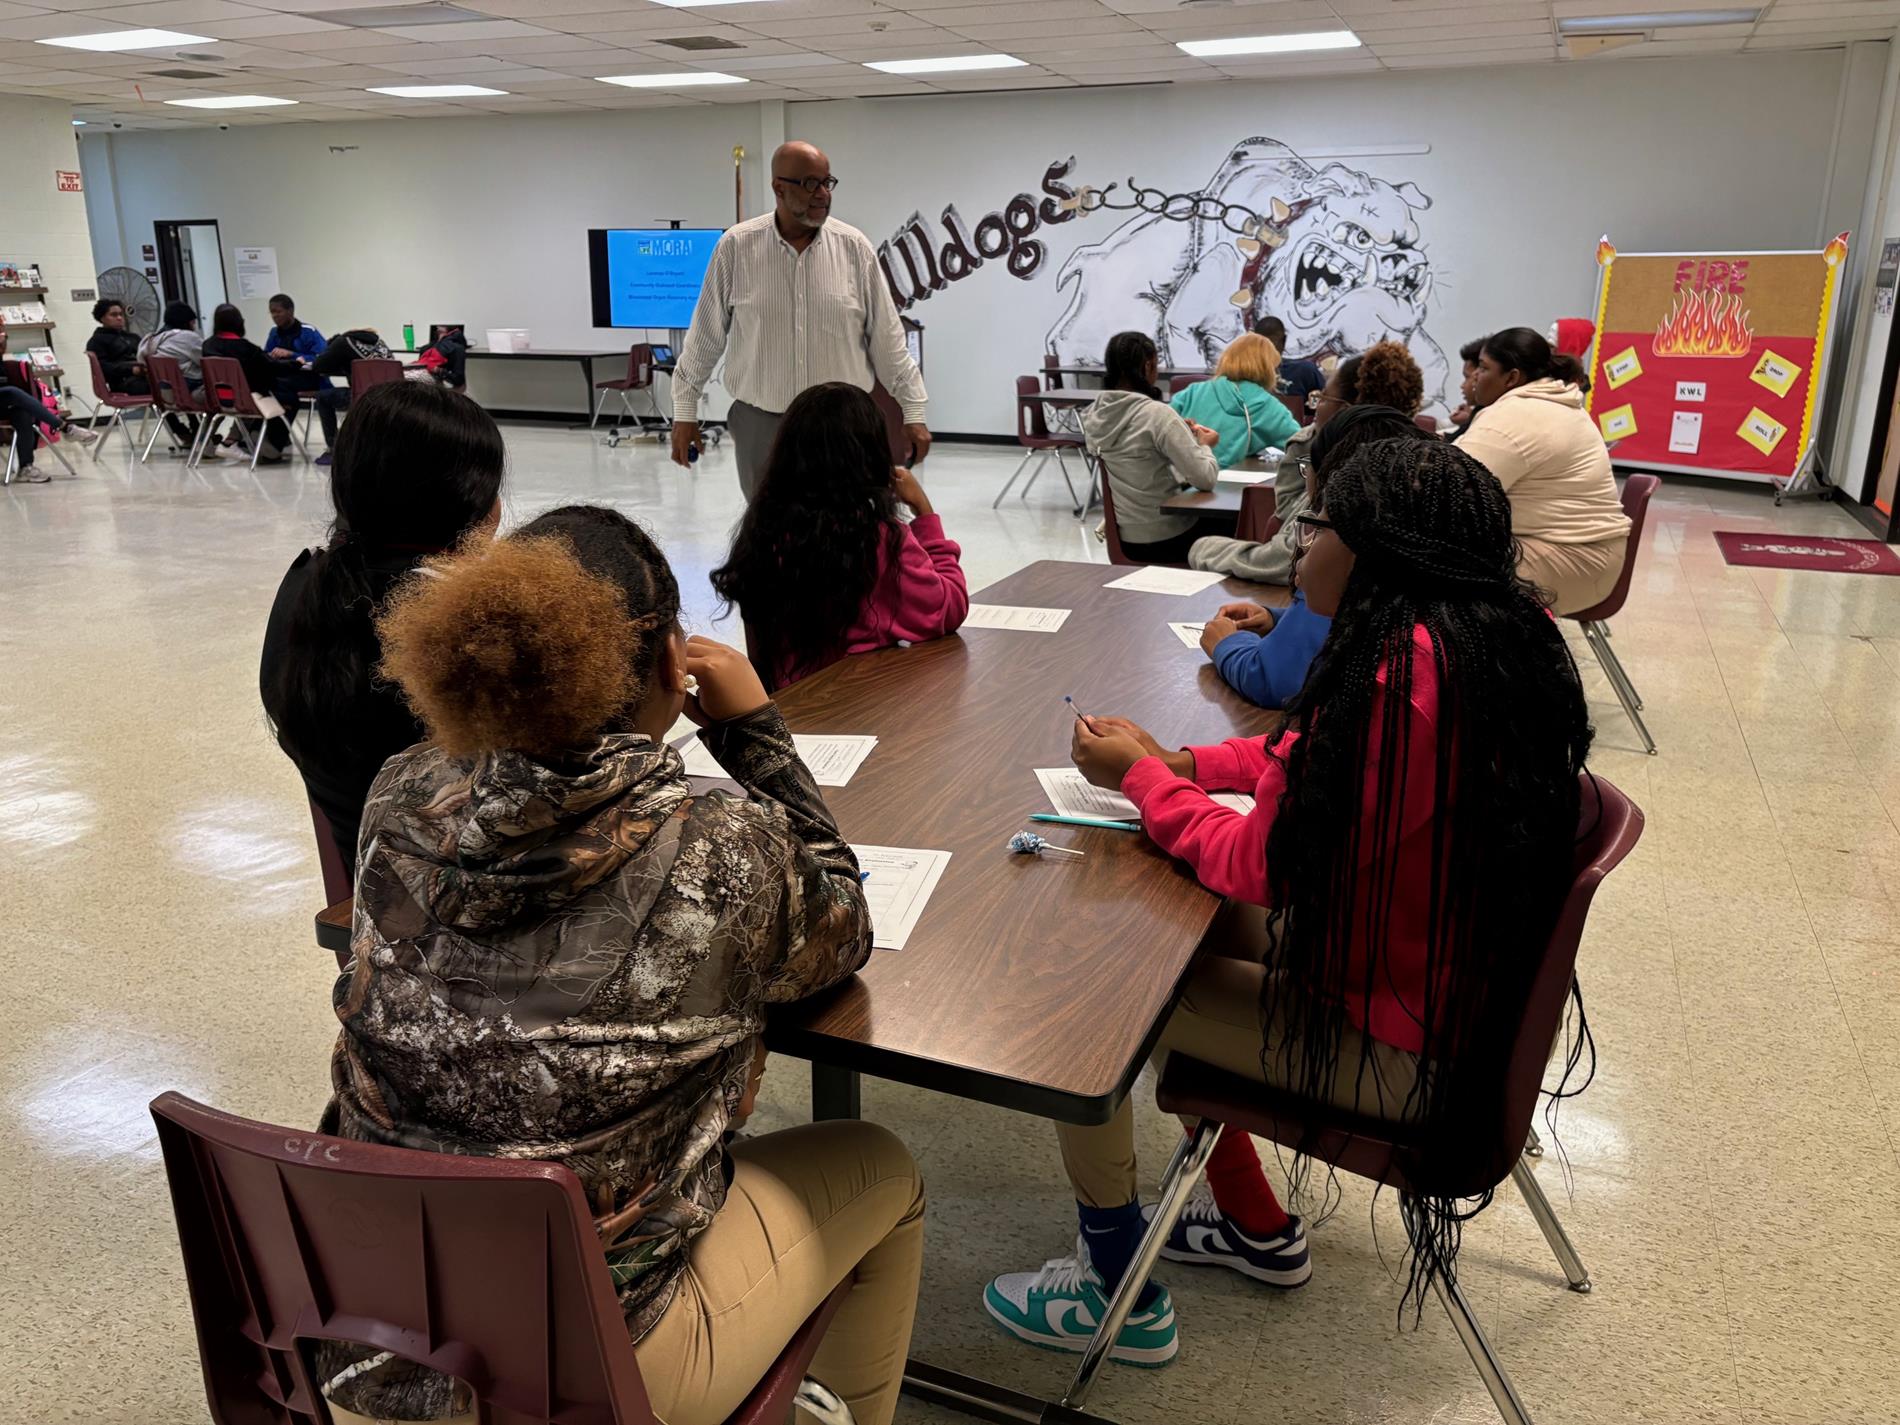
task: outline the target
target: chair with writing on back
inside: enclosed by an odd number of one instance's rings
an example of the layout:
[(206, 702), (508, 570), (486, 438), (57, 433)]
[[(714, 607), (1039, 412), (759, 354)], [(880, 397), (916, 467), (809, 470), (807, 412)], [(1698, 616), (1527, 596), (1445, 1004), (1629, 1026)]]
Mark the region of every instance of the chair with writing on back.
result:
[[(244, 375), (241, 364), (234, 358), (207, 355), (202, 358), (203, 388), (205, 399), (219, 415), (236, 421), (242, 434), (252, 446), (251, 469), (255, 470), (263, 447), (263, 431), (271, 418), (262, 410)], [(256, 422), (256, 432), (245, 429), (245, 422)]]
[[(657, 1425), (581, 1184), (565, 1165), (384, 1147), (238, 1118), (168, 1091), (152, 1102), (189, 1288), (211, 1418), (218, 1425), (294, 1425), (330, 1419), (310, 1353), (318, 1341), (342, 1341), (396, 1354), (461, 1380), (473, 1392), (475, 1417), (489, 1425)], [(803, 1377), (852, 1281), (849, 1275), (800, 1328), (728, 1425), (780, 1425), (796, 1406), (823, 1421), (849, 1423), (850, 1413), (831, 1391)]]
[(154, 411), (161, 419), (154, 421), (154, 427), (140, 453), (141, 462), (146, 460), (163, 424), (162, 416), (176, 415), (194, 423), (193, 438), (187, 451), (189, 463), (195, 464), (201, 455), (200, 442), (208, 436), (212, 411), (208, 402), (192, 389), (182, 365), (176, 358), (154, 355), (146, 360)]
[(1017, 409), (1017, 442), (1025, 453), (991, 505), (996, 510), (1032, 458), (1036, 464), (1018, 497), (1025, 500), (1048, 458), (1053, 455), (1068, 489), (1072, 506), (1079, 506), (1078, 498), (1063, 456), (1064, 450), (1080, 450), (1083, 442), (1073, 437), (1053, 435), (1048, 426), (1042, 402), (1036, 398), (1041, 389), (1037, 377), (1031, 375), (1016, 377)]
[(1640, 713), (1644, 704), (1611, 645), (1608, 620), (1621, 609), (1626, 600), (1645, 525), (1648, 503), (1661, 482), (1656, 475), (1633, 473), (1627, 476), (1619, 500), (1631, 523), (1624, 560), (1617, 582), (1603, 600), (1590, 608), (1562, 616), (1577, 621), (1649, 755), (1655, 755), (1658, 749)]
[(635, 343), (630, 347), (627, 374), (623, 377), (595, 383), (596, 403), (589, 429), (593, 430), (597, 425), (610, 392), (618, 395), (624, 415), (633, 422), (637, 431), (643, 431), (648, 418), (635, 410), (631, 400), (631, 392), (644, 392), (652, 408), (652, 418), (658, 422), (658, 430), (663, 435), (670, 427), (670, 423), (661, 409), (655, 392), (653, 347), (647, 343)]
[[(112, 413), (112, 419), (98, 441), (93, 444), (91, 455), (95, 463), (113, 430), (124, 430), (124, 413), (129, 410), (140, 411), (142, 420), (151, 419), (153, 401), (149, 395), (133, 395), (112, 391), (97, 353), (87, 351), (96, 410), (93, 423), (97, 423), (96, 408), (109, 409)], [(126, 439), (129, 445), (132, 438), (128, 433)]]
[[(1410, 1196), (1474, 1197), (1512, 1178), (1575, 1292), (1589, 1292), (1591, 1279), (1525, 1158), (1534, 1111), (1573, 985), (1578, 951), (1591, 902), (1600, 883), (1634, 848), (1645, 826), (1642, 812), (1617, 787), (1587, 772), (1579, 781), (1582, 799), (1571, 884), (1519, 1005), (1507, 1006), (1517, 1028), (1499, 1079), (1456, 1108), (1455, 1121), (1476, 1126), (1469, 1155), (1450, 1165), (1434, 1157), (1415, 1131), (1239, 1077), (1178, 1052), (1168, 1055), (1155, 1098), (1162, 1111), (1198, 1121), (1173, 1154), (1155, 1216), (1062, 1404), (1081, 1409), (1106, 1351), (1128, 1314), (1223, 1129), (1239, 1129), (1369, 1180)], [(1529, 1425), (1530, 1418), (1453, 1275), (1435, 1276), (1433, 1285), (1506, 1425)], [(1430, 1239), (1413, 1239), (1413, 1251), (1432, 1251)]]

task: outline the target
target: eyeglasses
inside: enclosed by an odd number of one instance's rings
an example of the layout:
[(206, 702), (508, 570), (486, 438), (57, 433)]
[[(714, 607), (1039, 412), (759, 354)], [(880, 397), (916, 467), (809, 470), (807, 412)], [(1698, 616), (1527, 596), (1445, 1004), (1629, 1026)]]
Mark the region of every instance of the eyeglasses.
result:
[(1310, 412), (1316, 412), (1322, 404), (1328, 401), (1344, 406), (1349, 406), (1354, 403), (1335, 396), (1328, 396), (1322, 391), (1315, 390), (1308, 393), (1306, 397), (1306, 409)]
[(832, 176), (821, 178), (813, 176), (800, 179), (774, 176), (772, 181), (776, 183), (781, 182), (800, 187), (809, 195), (814, 195), (821, 189), (828, 193), (837, 187), (840, 180)]
[(1302, 552), (1308, 550), (1317, 540), (1322, 531), (1335, 530), (1337, 526), (1320, 516), (1301, 514), (1295, 517), (1295, 539), (1297, 549)]

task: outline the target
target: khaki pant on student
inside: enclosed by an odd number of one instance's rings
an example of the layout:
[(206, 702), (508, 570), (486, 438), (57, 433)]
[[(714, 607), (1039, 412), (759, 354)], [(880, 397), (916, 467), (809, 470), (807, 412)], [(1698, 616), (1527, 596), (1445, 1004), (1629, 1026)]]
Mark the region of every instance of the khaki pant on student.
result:
[[(665, 1425), (718, 1425), (733, 1413), (764, 1375), (796, 1330), (841, 1281), (855, 1273), (853, 1288), (834, 1317), (809, 1373), (845, 1399), (860, 1425), (889, 1425), (894, 1416), (915, 1313), (922, 1259), (923, 1191), (918, 1169), (899, 1139), (876, 1124), (837, 1120), (801, 1126), (733, 1145), (736, 1173), (724, 1207), (690, 1249), (691, 1262), (666, 1313), (635, 1349), (654, 1412)], [(367, 1425), (365, 1418), (331, 1407), (336, 1425)], [(453, 1418), (472, 1423), (473, 1413)]]
[(1521, 554), (1518, 570), (1520, 576), (1555, 598), (1551, 610), (1560, 616), (1593, 607), (1608, 595), (1622, 573), (1627, 548), (1627, 536), (1592, 544), (1564, 544), (1519, 535)]
[[(1296, 1087), (1301, 1056), (1300, 1043), (1262, 1027), (1260, 993), (1270, 971), (1262, 963), (1268, 949), (1262, 909), (1231, 902), (1216, 925), (1161, 1036), (1154, 1059), (1159, 1069), (1171, 1049), (1253, 1080), (1281, 1087)], [(1063, 1159), (1078, 1201), (1092, 1207), (1119, 1207), (1136, 1200), (1138, 1192), (1132, 1101), (1125, 1101), (1109, 1124), (1089, 1127), (1057, 1124)], [(1349, 1026), (1342, 1030), (1329, 1098), (1338, 1105), (1375, 1117), (1399, 1118), (1417, 1080), (1418, 1057), (1374, 1039), (1362, 1074), (1362, 1051), (1369, 1041)], [(1263, 1046), (1270, 1049), (1263, 1072)]]

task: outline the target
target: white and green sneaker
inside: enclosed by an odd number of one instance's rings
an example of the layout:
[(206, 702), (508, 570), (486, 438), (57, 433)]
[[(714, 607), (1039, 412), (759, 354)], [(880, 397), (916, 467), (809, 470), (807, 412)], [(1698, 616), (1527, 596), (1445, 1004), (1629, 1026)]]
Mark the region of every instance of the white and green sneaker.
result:
[[(984, 1289), (984, 1308), (1004, 1329), (1020, 1339), (1043, 1348), (1079, 1353), (1085, 1350), (1109, 1305), (1101, 1277), (1086, 1261), (1084, 1244), (1078, 1239), (1076, 1256), (1049, 1260), (1040, 1271), (1006, 1274), (995, 1279)], [(1150, 1304), (1131, 1313), (1109, 1354), (1110, 1360), (1148, 1368), (1162, 1367), (1174, 1358), (1178, 1350), (1175, 1316), (1167, 1289), (1156, 1285)]]

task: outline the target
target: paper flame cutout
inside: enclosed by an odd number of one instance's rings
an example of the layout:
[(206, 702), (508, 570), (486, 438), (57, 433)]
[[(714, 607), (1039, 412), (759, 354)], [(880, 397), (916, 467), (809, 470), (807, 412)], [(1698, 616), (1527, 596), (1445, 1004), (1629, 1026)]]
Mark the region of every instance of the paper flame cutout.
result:
[(1740, 294), (1704, 293), (1692, 290), (1680, 293), (1672, 310), (1658, 325), (1652, 343), (1652, 352), (1659, 356), (1744, 357), (1749, 353), (1754, 336)]
[(1606, 235), (1600, 238), (1596, 251), (1596, 259), (1600, 267), (1609, 267), (1615, 260), (1617, 251)]
[(1823, 249), (1823, 261), (1830, 267), (1837, 267), (1844, 261), (1847, 254), (1848, 233), (1844, 232), (1834, 237)]

